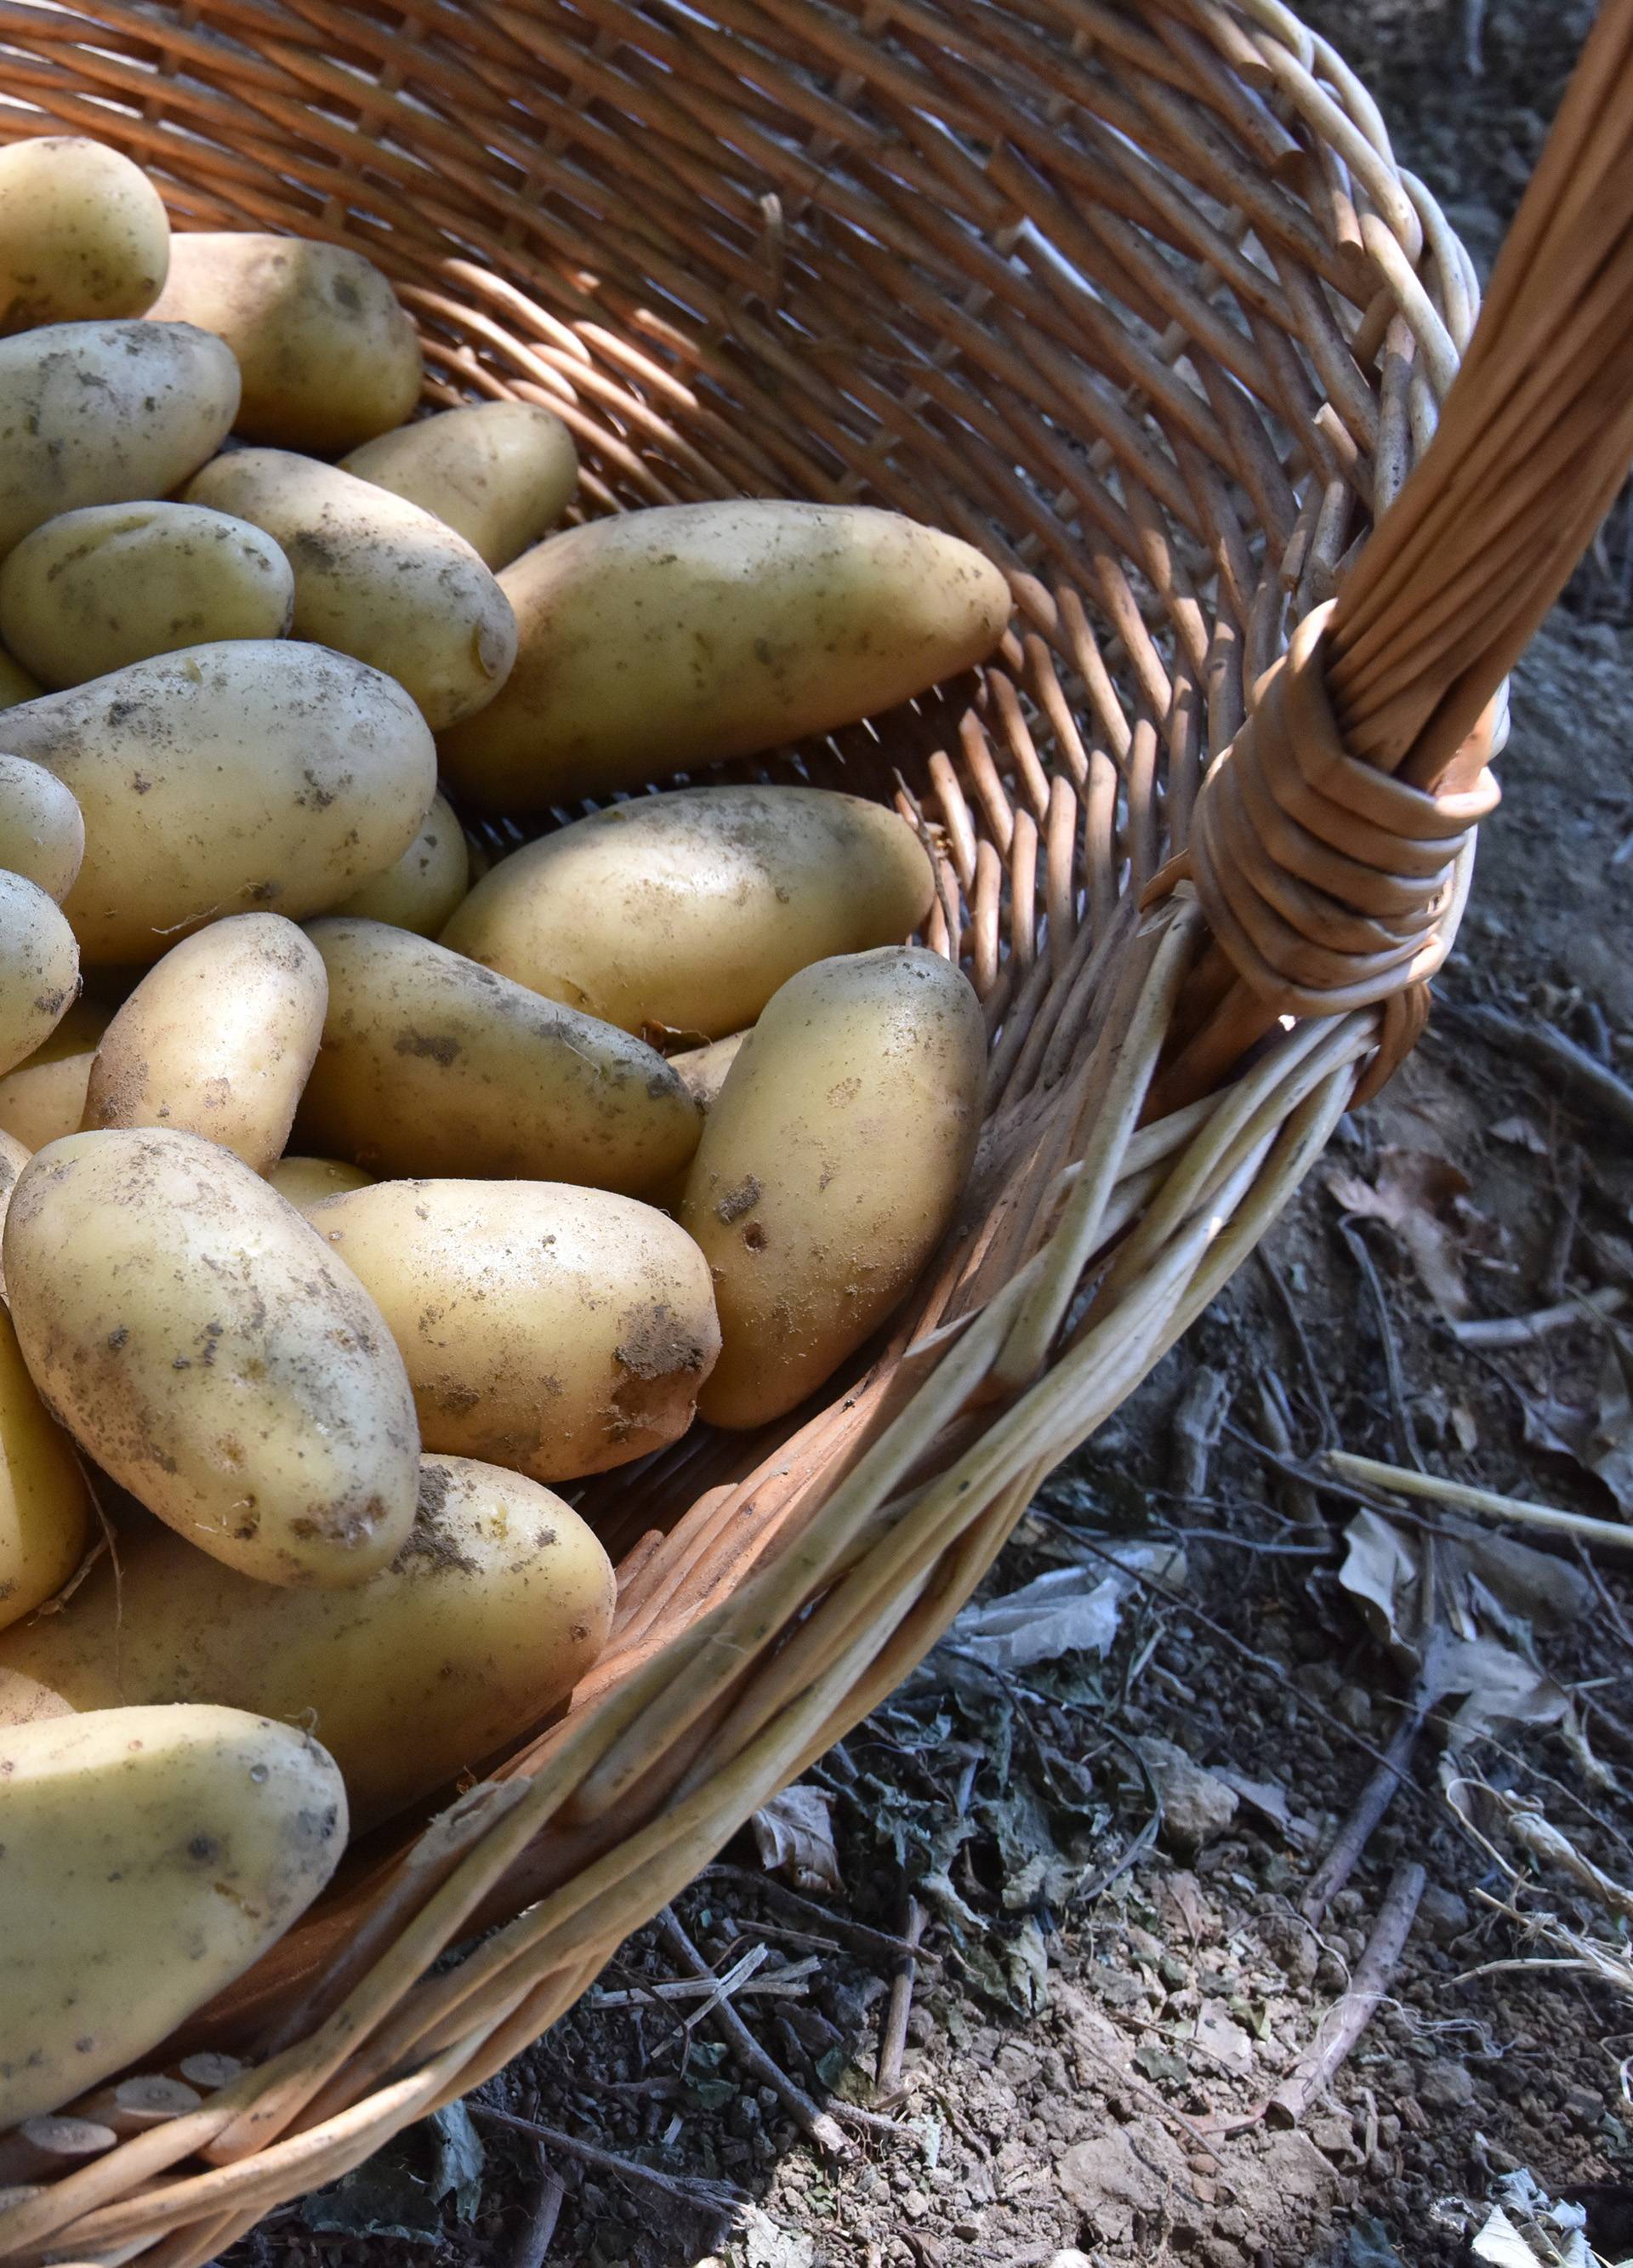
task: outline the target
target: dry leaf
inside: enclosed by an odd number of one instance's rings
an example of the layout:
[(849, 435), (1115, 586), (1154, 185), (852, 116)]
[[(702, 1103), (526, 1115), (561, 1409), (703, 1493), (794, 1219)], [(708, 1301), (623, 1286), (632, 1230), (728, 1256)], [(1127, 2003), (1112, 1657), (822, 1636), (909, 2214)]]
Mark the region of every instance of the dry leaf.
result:
[(1386, 1222), (1411, 1256), (1419, 1278), (1437, 1306), (1449, 1320), (1462, 1320), (1471, 1310), (1461, 1271), (1461, 1254), (1478, 1217), (1467, 1202), (1470, 1185), (1465, 1174), (1447, 1160), (1424, 1150), (1394, 1147), (1380, 1152), (1376, 1187), (1342, 1169), (1330, 1170), (1325, 1177), (1329, 1192), (1346, 1212)]
[(834, 1834), (829, 1800), (820, 1790), (796, 1782), (752, 1815), (750, 1823), (761, 1864), (769, 1871), (784, 1871), (797, 1888), (813, 1890), (841, 1891), (844, 1887)]
[(1490, 1129), (1491, 1138), (1512, 1146), (1523, 1148), (1537, 1155), (1548, 1154), (1549, 1145), (1545, 1136), (1529, 1117), (1516, 1115), (1500, 1121)]
[[(1185, 1555), (1178, 1547), (1108, 1538), (1092, 1565), (1074, 1565), (1048, 1572), (1011, 1594), (967, 1606), (957, 1618), (944, 1642), (998, 1668), (1019, 1669), (1072, 1653), (1107, 1653), (1114, 1641), (1122, 1607), (1141, 1574), (1149, 1574), (1170, 1587), (1182, 1587), (1185, 1580)], [(1107, 1570), (1107, 1558), (1121, 1564), (1119, 1569)]]
[(1633, 1515), (1633, 1337), (1623, 1329), (1607, 1327), (1599, 1367), (1592, 1386), (1593, 1402), (1585, 1405), (1549, 1396), (1520, 1395), (1524, 1433), (1528, 1441), (1570, 1457), (1602, 1481), (1623, 1514)]
[(1277, 1783), (1254, 1780), (1229, 1766), (1214, 1767), (1214, 1776), (1223, 1781), (1244, 1803), (1279, 1829), (1295, 1845), (1308, 1849), (1316, 1842), (1318, 1832), (1313, 1822), (1291, 1812), (1285, 1792)]

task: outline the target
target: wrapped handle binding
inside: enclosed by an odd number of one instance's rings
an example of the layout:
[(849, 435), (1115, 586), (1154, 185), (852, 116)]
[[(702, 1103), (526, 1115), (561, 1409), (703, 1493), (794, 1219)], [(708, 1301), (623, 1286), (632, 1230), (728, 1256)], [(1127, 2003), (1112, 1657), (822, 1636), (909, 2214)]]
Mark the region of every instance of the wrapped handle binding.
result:
[(1286, 660), (1265, 676), (1254, 710), (1202, 784), (1188, 848), (1154, 880), (1148, 898), (1190, 879), (1209, 917), (1214, 943), (1197, 972), (1190, 1035), (1152, 1098), (1158, 1113), (1209, 1090), (1279, 1019), (1383, 1005), (1379, 1050), (1356, 1091), (1358, 1101), (1379, 1090), (1424, 1026), (1428, 981), (1450, 950), (1469, 882), (1475, 826), (1498, 800), (1490, 771), (1506, 676), (1581, 556), (1633, 464), (1633, 0), (1605, 0), (1497, 265), (1489, 298), (1433, 441), (1331, 602), (1298, 625)]

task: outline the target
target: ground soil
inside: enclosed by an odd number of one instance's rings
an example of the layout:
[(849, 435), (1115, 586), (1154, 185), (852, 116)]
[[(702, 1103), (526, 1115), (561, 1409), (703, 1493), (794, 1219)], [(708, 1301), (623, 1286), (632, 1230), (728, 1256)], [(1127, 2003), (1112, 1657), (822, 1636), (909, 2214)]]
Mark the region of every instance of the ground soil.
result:
[[(1514, 1802), (1534, 1807), (1610, 1877), (1632, 1881), (1633, 1595), (1614, 1557), (1553, 1627), (1532, 1613), (1535, 1657), (1573, 1704), (1563, 1725), (1499, 1727), (1449, 1766), (1438, 1706), (1393, 1803), (1318, 1926), (1299, 1918), (1310, 1879), (1399, 1726), (1413, 1676), (1339, 1580), (1350, 1504), (1305, 1491), (1266, 1457), (1268, 1390), (1298, 1458), (1329, 1442), (1611, 1519), (1628, 1481), (1617, 1462), (1616, 1342), (1591, 1318), (1526, 1347), (1471, 1348), (1456, 1338), (1428, 1282), (1440, 1256), (1477, 1315), (1516, 1314), (1633, 1279), (1629, 1133), (1529, 1052), (1544, 1024), (1633, 1078), (1633, 647), (1619, 519), (1519, 674), (1502, 810), (1484, 835), (1475, 902), (1430, 1038), (1379, 1103), (1356, 1117), (1268, 1246), (1114, 1423), (1048, 1486), (997, 1575), (1001, 1592), (1131, 1533), (1184, 1552), (1130, 1587), (1106, 1660), (987, 1676), (944, 1648), (901, 1699), (811, 1776), (830, 1801), (842, 1881), (804, 1910), (765, 1878), (747, 1836), (679, 1904), (684, 1928), (717, 1970), (765, 1948), (757, 1982), (734, 2006), (779, 2068), (838, 2116), (842, 2152), (815, 2146), (717, 2017), (658, 1992), (688, 1970), (658, 1926), (628, 1944), (592, 1999), (484, 2092), (484, 2102), (667, 2177), (667, 2190), (474, 2114), (486, 2166), (473, 2173), (466, 2132), (409, 2138), (379, 2191), (286, 2210), (233, 2257), (246, 2267), (397, 2259), (680, 2268), (714, 2255), (750, 2268), (1045, 2263), (1074, 2246), (1106, 2268), (1188, 2257), (1216, 2268), (1377, 2268), (1460, 2259), (1496, 2176), (1520, 2166), (1551, 2191), (1588, 2184), (1596, 2244), (1618, 2258), (1633, 2139), (1622, 2061), (1633, 2046), (1633, 1999), (1613, 1971), (1622, 1924), (1567, 1874), (1523, 1856), (1504, 1823)], [(1353, 58), (1483, 266), (1512, 210), (1591, 10), (1554, 0), (1485, 10), (1476, 77), (1466, 51), (1475, 11), (1419, 0), (1320, 1), (1304, 11)], [(1418, 1863), (1428, 1885), (1377, 2018), (1297, 2125), (1259, 2110), (1331, 2022), (1401, 1868)], [(901, 1930), (916, 1886), (929, 1918), (898, 2090), (880, 2102), (871, 2082), (896, 1962), (855, 1929)], [(1153, 1739), (1234, 1778), (1235, 1817), (1187, 1837), (1182, 1810), (1157, 1832)], [(1202, 1370), (1219, 1377), (1226, 1425), (1199, 1473), (1175, 1416)], [(697, 2183), (728, 2183), (754, 2204), (724, 2214)], [(1356, 1217), (1356, 1189), (1377, 1191), (1397, 1223)], [(1496, 1037), (1469, 1012), (1494, 1004), (1520, 1028)], [(1566, 1417), (1598, 1390), (1597, 1435)]]

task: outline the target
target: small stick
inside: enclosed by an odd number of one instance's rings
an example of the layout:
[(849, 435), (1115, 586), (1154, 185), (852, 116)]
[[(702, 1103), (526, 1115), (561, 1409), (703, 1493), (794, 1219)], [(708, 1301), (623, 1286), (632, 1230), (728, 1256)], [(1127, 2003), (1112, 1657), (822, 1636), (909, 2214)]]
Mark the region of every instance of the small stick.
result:
[(1422, 1865), (1407, 1861), (1392, 1876), (1369, 1940), (1355, 1969), (1350, 1989), (1324, 2017), (1313, 2043), (1287, 2079), (1268, 2100), (1267, 2113), (1276, 2124), (1298, 2124), (1316, 2099), (1326, 2091), (1356, 2045), (1379, 2005), (1409, 1934), (1427, 1879)]
[(1229, 1382), (1224, 1373), (1204, 1366), (1196, 1369), (1179, 1402), (1173, 1418), (1169, 1482), (1170, 1491), (1181, 1499), (1195, 1499), (1204, 1495), (1211, 1454), (1222, 1427), (1230, 1395)]
[(1375, 1313), (1397, 1439), (1404, 1456), (1419, 1470), (1423, 1468), (1422, 1454), (1406, 1399), (1403, 1376), (1389, 1307), (1370, 1248), (1359, 1231), (1347, 1219), (1339, 1222), (1340, 1232), (1365, 1283)]
[[(776, 2093), (803, 2131), (823, 2149), (843, 2160), (854, 2154), (853, 2147), (833, 2117), (822, 2111), (769, 2055), (727, 2000), (722, 1999), (711, 2014), (746, 2069)], [(660, 1920), (666, 1941), (695, 1975), (717, 1982), (715, 1974), (671, 1908), (665, 1909)]]
[(79, 2163), (113, 2149), (118, 2139), (109, 2126), (99, 2121), (59, 2114), (44, 2114), (24, 2120), (14, 2131), (0, 2138), (0, 2184), (11, 2185), (55, 2178), (70, 2172)]
[(1493, 1521), (1547, 1529), (1623, 1551), (1633, 1551), (1633, 1527), (1507, 1496), (1435, 1476), (1409, 1470), (1338, 1450), (1325, 1452), (1327, 1464), (1343, 1476), (1397, 1494), (1428, 1498), (1482, 1514)]
[[(1261, 1424), (1268, 1446), (1283, 1458), (1291, 1458), (1294, 1452), (1285, 1388), (1276, 1371), (1263, 1373), (1258, 1382)], [(1306, 1482), (1287, 1477), (1281, 1492), (1287, 1513), (1298, 1527), (1325, 1535), (1327, 1531), (1313, 1490)]]
[(1548, 1023), (1529, 1025), (1487, 1005), (1456, 1010), (1458, 1020), (1528, 1057), (1541, 1069), (1560, 1076), (1625, 1126), (1633, 1126), (1633, 1090), (1591, 1054)]
[(1559, 1208), (1551, 1237), (1548, 1259), (1543, 1270), (1541, 1287), (1549, 1306), (1565, 1300), (1567, 1278), (1578, 1233), (1585, 1167), (1581, 1151), (1573, 1145), (1567, 1151), (1565, 1166), (1556, 1180)]
[(1382, 1763), (1371, 1773), (1351, 1813), (1311, 1881), (1298, 1907), (1299, 1914), (1313, 1927), (1320, 1927), (1332, 1901), (1347, 1882), (1367, 1843), (1404, 1779), (1427, 1711), (1428, 1697), (1421, 1684), (1414, 1694)]
[(1532, 1344), (1555, 1331), (1587, 1320), (1602, 1319), (1616, 1314), (1626, 1305), (1626, 1293), (1617, 1287), (1607, 1287), (1524, 1315), (1451, 1322), (1453, 1336), (1463, 1346), (1487, 1349), (1512, 1347)]
[(518, 2132), (598, 2169), (649, 2185), (695, 2208), (727, 2213), (744, 2201), (741, 2192), (730, 2184), (701, 2178), (675, 2176), (582, 2141), (567, 2133), (475, 2099), (467, 2099), (473, 2118)]
[(565, 2194), (565, 2185), (551, 2166), (542, 2146), (538, 2153), (541, 2176), (528, 2223), (516, 2250), (510, 2268), (540, 2268), (549, 2253)]
[[(862, 1950), (894, 1958), (916, 1950), (903, 1939), (835, 1912), (769, 1875), (719, 1860), (704, 1868), (698, 1881), (719, 1880), (770, 1895), (784, 1906), (820, 1920), (837, 1937), (850, 1941)], [(918, 1958), (931, 1962), (935, 1956), (920, 1953)]]
[(1266, 1248), (1262, 1245), (1254, 1256), (1276, 1296), (1303, 1360), (1306, 1379), (1320, 1422), (1323, 1441), (1331, 1442), (1340, 1440), (1340, 1430), (1328, 1395), (1324, 1376), (1286, 1280)]
[[(911, 1952), (901, 1957), (891, 1987), (876, 2067), (876, 2100), (895, 2100), (901, 2093), (901, 2069), (916, 1970), (916, 1955)], [(917, 1947), (927, 1919), (925, 1909), (909, 1894), (903, 1937), (909, 1945)]]
[(132, 2078), (98, 2090), (70, 2106), (71, 2116), (101, 2122), (122, 2139), (199, 2108), (202, 2097), (193, 2086), (161, 2075)]

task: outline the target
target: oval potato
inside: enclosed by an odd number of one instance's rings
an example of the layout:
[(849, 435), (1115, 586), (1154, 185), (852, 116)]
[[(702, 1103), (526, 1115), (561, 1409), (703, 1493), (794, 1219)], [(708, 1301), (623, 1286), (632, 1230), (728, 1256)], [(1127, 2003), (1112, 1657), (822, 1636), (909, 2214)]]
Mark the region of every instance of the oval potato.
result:
[(235, 640), (162, 656), (0, 715), (0, 747), (44, 765), (71, 790), (85, 817), (86, 856), (64, 906), (88, 963), (150, 963), (168, 950), (179, 935), (227, 913), (268, 909), (298, 920), (335, 903), (397, 858), (422, 826), (436, 789), (434, 741), (413, 703), (395, 681), (348, 657), (291, 641)]
[(226, 453), (204, 468), (186, 490), (187, 502), (245, 519), (275, 538), (294, 572), (294, 637), (347, 652), (395, 678), (408, 691), (433, 730), (469, 716), (492, 698), (508, 674), (517, 652), (514, 616), (497, 581), (465, 540), (416, 506), (337, 468), (282, 450), (246, 449)]
[(403, 1363), (372, 1300), (295, 1211), (230, 1152), (189, 1132), (141, 1129), (74, 1134), (39, 1152), (18, 1180), (5, 1219), (3, 1264), (22, 1354), (48, 1407), (113, 1477), (195, 1546), (266, 1584), (342, 1586), (364, 1581), (393, 1559), (412, 1526), (417, 1484), (418, 1433)]
[[(0, 1129), (0, 1231), (18, 1179), (33, 1152), (26, 1145), (9, 1132)], [(4, 1296), (4, 1270), (0, 1265), (0, 1300)], [(4, 1600), (0, 1597), (0, 1611), (4, 1610)]]
[(181, 482), (217, 450), (232, 425), (239, 398), (239, 371), (223, 342), (186, 324), (142, 321), (60, 324), (0, 340), (0, 557), (44, 521), (81, 506), (128, 502), (165, 495)]
[(294, 579), (287, 559), (269, 534), (241, 519), (176, 502), (85, 506), (40, 525), (21, 541), (0, 567), (0, 637), (45, 686), (70, 687), (156, 655), (226, 639), (278, 639), (290, 629)]
[(307, 1218), (378, 1302), (408, 1367), (424, 1447), (484, 1459), (546, 1483), (602, 1471), (666, 1446), (686, 1432), (720, 1343), (708, 1269), (696, 1246), (670, 1219), (646, 1204), (600, 1189), (537, 1182), (392, 1181), (313, 1206)]
[(379, 923), (332, 917), (309, 926), (329, 973), (329, 1007), (321, 1046), (297, 1117), (304, 1147), (349, 1159), (382, 1175), (453, 1174), (587, 1183), (640, 1197), (663, 1188), (692, 1158), (702, 1116), (680, 1079), (653, 1049), (621, 1031), (541, 998), (433, 942)]
[(325, 1199), (373, 1185), (373, 1177), (357, 1167), (338, 1160), (298, 1154), (282, 1157), (266, 1170), (266, 1179), (283, 1198), (304, 1212)]
[(173, 237), (166, 286), (150, 317), (198, 325), (230, 346), (243, 373), (243, 401), (236, 428), (248, 440), (325, 454), (338, 453), (403, 423), (419, 398), (422, 368), (417, 335), (385, 276), (364, 254), (319, 241), (250, 232), (197, 232)]
[(444, 798), (438, 794), (419, 834), (394, 864), (334, 909), (336, 914), (378, 921), (435, 939), (465, 896), (469, 882), (469, 850), (458, 818)]
[(332, 1760), (305, 1734), (234, 1710), (200, 1706), (119, 1708), (11, 1727), (0, 1732), (0, 1777), (5, 1787), (4, 1929), (0, 1932), (0, 2127), (55, 2109), (157, 2045), (183, 2018), (236, 1977), (300, 1915), (327, 1881), (344, 1848), (348, 1818), (342, 1781)]
[(0, 1076), (0, 1129), (31, 1154), (50, 1141), (79, 1130), (93, 1053), (110, 1019), (109, 1011), (82, 996), (69, 1008), (45, 1043), (14, 1070)]
[(10, 1071), (44, 1044), (77, 995), (79, 982), (78, 952), (72, 931), (54, 900), (36, 884), (13, 873), (0, 872), (0, 1072)]
[(980, 552), (953, 536), (873, 508), (752, 501), (658, 507), (593, 521), (547, 539), (499, 577), (519, 624), (518, 660), (503, 691), (483, 711), (444, 736), (444, 767), (454, 792), (486, 809), (527, 811), (638, 785), (697, 764), (714, 764), (848, 724), (889, 708), (986, 658), (1002, 637), (1011, 607), (1005, 578)]
[(636, 1033), (650, 1029), (714, 1040), (748, 1027), (786, 978), (815, 961), (901, 941), (923, 920), (935, 889), (930, 859), (910, 828), (892, 811), (860, 799), (820, 789), (731, 785), (633, 798), (598, 812), (511, 854), (474, 887), (442, 933), (445, 944), (538, 991)]
[(0, 149), (0, 330), (9, 332), (81, 320), (140, 316), (156, 301), (166, 280), (171, 229), (162, 199), (146, 174), (121, 153), (92, 138), (40, 135)]
[(282, 1154), (321, 1035), (328, 992), (320, 955), (296, 925), (277, 915), (247, 913), (216, 923), (175, 946), (149, 972), (114, 1015), (99, 1046), (91, 1073), (82, 1124), (87, 1129), (165, 1126), (195, 1132), (231, 1150), (257, 1174), (264, 1174)]
[[(0, 1314), (0, 1630), (18, 1620), (58, 1592), (72, 1575), (85, 1550), (90, 1530), (90, 1504), (86, 1484), (70, 1440), (46, 1411), (26, 1369), (9, 1317)], [(0, 1198), (1, 1218), (18, 1171), (9, 1151), (0, 1157), (0, 1171), (8, 1184)]]
[(464, 537), (491, 570), (500, 570), (540, 540), (560, 518), (577, 485), (577, 456), (570, 432), (562, 420), (540, 406), (519, 401), (497, 401), (442, 411), (369, 441), (342, 459), (344, 468), (430, 512)]
[(0, 1635), (0, 1725), (105, 1708), (121, 1696), (164, 1702), (217, 1700), (311, 1727), (344, 1774), (354, 1829), (363, 1830), (436, 1789), (527, 1730), (564, 1697), (603, 1650), (615, 1594), (610, 1564), (594, 1534), (559, 1498), (522, 1476), (460, 1458), (428, 1457), (422, 1462), (416, 1526), (391, 1567), (358, 1589), (275, 1592), (195, 1551), (166, 1530), (150, 1526), (122, 1538), (118, 1582), (110, 1564), (97, 1566), (60, 1613)]
[(710, 1113), (679, 1214), (711, 1265), (724, 1351), (698, 1399), (702, 1415), (723, 1427), (754, 1427), (793, 1410), (868, 1338), (906, 1294), (949, 1225), (974, 1163), (985, 1073), (984, 1026), (974, 990), (956, 968), (926, 949), (886, 948), (810, 966), (780, 989), (740, 1050)]
[(0, 868), (25, 876), (60, 905), (72, 886), (83, 860), (85, 843), (84, 821), (76, 799), (61, 781), (45, 768), (20, 757), (0, 755)]

